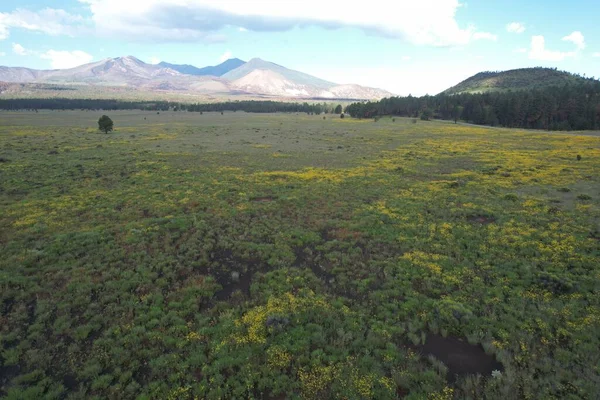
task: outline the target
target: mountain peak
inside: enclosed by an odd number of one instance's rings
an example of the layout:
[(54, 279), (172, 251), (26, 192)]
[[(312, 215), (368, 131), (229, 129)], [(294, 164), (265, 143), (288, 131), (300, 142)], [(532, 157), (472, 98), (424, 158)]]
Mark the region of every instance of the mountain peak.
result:
[(282, 77), (291, 82), (295, 82), (297, 85), (301, 85), (315, 87), (319, 89), (328, 89), (336, 85), (336, 84), (301, 72), (289, 69), (275, 63), (258, 58), (252, 58), (250, 61), (239, 67), (223, 75), (222, 78), (234, 81), (242, 78), (248, 75), (255, 70), (267, 70), (278, 74)]
[(268, 61), (264, 60), (260, 58), (253, 58), (246, 64), (249, 64), (249, 66), (258, 67), (264, 66), (265, 67), (275, 66), (283, 68), (281, 65)]
[(112, 60), (117, 61), (119, 61), (127, 63), (133, 63), (138, 65), (142, 65), (147, 64), (142, 61), (134, 56), (130, 55), (127, 56), (117, 57)]

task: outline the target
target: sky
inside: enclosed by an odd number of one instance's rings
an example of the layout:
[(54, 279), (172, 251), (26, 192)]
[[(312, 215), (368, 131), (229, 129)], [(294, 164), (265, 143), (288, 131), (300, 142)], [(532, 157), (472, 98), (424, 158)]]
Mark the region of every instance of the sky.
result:
[(148, 63), (166, 62), (191, 64), (200, 67), (217, 64), (233, 56), (246, 60), (257, 57), (337, 83), (353, 83), (385, 89), (397, 95), (436, 94), (478, 72), (540, 66), (556, 68), (591, 77), (600, 77), (600, 1), (594, 0), (474, 0), (461, 2), (457, 0), (372, 0), (360, 3), (307, 0), (55, 0), (1, 0), (0, 5), (0, 65), (43, 69), (68, 68), (105, 58), (132, 55)]

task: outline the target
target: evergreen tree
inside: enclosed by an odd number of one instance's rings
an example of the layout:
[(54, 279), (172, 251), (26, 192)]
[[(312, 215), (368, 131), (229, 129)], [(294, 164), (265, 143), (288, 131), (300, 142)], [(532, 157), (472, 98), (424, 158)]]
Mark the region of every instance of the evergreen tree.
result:
[(99, 130), (103, 131), (106, 135), (107, 133), (113, 130), (114, 124), (112, 120), (107, 116), (103, 115), (98, 121)]

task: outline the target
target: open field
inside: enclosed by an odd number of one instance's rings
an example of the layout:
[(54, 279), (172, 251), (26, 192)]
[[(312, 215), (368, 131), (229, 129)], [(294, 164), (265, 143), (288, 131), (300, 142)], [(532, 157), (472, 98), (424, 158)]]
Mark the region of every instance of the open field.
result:
[(339, 398), (344, 399), (598, 399), (600, 388), (600, 136), (498, 129), (405, 119), (358, 120), (304, 115), (255, 115), (240, 113), (106, 112), (115, 121), (115, 132), (105, 135), (96, 130), (100, 112), (0, 112), (0, 395), (10, 399), (58, 398), (221, 399)]

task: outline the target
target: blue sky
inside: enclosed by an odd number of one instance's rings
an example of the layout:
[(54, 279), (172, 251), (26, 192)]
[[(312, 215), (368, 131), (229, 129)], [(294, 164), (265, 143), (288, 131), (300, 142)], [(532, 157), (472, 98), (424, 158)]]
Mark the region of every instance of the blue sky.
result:
[(165, 61), (199, 66), (214, 65), (229, 57), (248, 59), (258, 57), (338, 83), (353, 83), (382, 88), (401, 95), (435, 94), (479, 71), (508, 69), (532, 66), (546, 66), (590, 76), (600, 76), (600, 2), (576, 0), (568, 2), (552, 0), (504, 1), (486, 0), (461, 2), (454, 0), (371, 1), (354, 7), (351, 2), (235, 0), (2, 0), (0, 7), (0, 65), (45, 69), (64, 68), (109, 57), (133, 55), (147, 62)]

